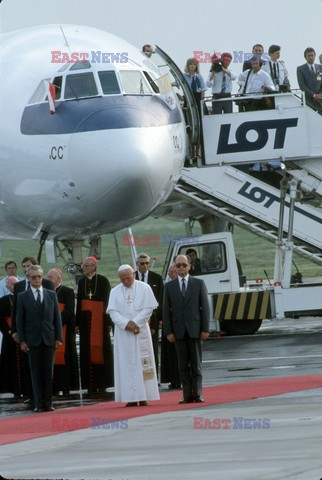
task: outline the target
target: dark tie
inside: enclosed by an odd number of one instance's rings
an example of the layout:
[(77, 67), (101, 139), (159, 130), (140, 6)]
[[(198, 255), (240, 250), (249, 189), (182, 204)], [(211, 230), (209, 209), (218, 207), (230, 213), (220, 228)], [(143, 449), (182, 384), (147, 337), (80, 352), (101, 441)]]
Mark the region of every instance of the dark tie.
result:
[(191, 86), (192, 92), (196, 93), (197, 91), (197, 84), (195, 76), (192, 79)]
[(277, 77), (276, 62), (275, 64), (274, 62), (273, 66), (274, 76), (274, 80), (278, 79), (277, 78)]
[(145, 277), (143, 272), (141, 275), (141, 281), (144, 282), (145, 282)]
[(311, 70), (312, 76), (316, 77), (315, 76), (315, 72), (314, 67), (315, 66), (311, 65)]
[(41, 297), (40, 290), (37, 289), (36, 291), (37, 293), (37, 303), (40, 304), (41, 304)]
[(30, 283), (27, 279), (26, 282), (26, 290), (30, 289)]
[(182, 287), (181, 292), (184, 297), (186, 293), (186, 289), (185, 280), (186, 279), (182, 278)]
[(226, 77), (225, 73), (223, 73), (223, 77), (222, 81), (221, 92), (222, 94), (226, 92)]

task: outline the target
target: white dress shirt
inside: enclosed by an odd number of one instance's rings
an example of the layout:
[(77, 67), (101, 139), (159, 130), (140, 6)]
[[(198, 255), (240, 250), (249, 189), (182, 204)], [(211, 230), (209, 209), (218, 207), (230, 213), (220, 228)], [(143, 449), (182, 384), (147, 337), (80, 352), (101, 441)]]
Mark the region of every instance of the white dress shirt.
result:
[(187, 292), (187, 288), (189, 279), (189, 274), (188, 274), (184, 277), (182, 277), (178, 276), (179, 282), (180, 291), (182, 292), (182, 279), (186, 280), (185, 281), (185, 289)]
[(38, 293), (38, 289), (40, 293), (41, 303), (43, 300), (43, 287), (41, 286), (37, 289), (31, 286), (31, 289), (33, 293), (35, 299), (37, 302)]
[(240, 86), (239, 94), (253, 94), (257, 95), (263, 93), (263, 88), (266, 87), (272, 91), (272, 92), (276, 91), (273, 83), (268, 73), (261, 69), (255, 73), (252, 71), (249, 76), (245, 93), (244, 91), (244, 87), (249, 71), (249, 69), (241, 73), (238, 77), (238, 83)]
[(277, 74), (277, 78), (278, 82), (277, 81), (276, 85), (282, 85), (284, 82), (285, 78), (289, 77), (288, 76), (288, 71), (283, 61), (279, 61), (273, 62), (274, 61), (269, 61), (262, 66), (262, 70), (266, 72), (271, 77), (273, 82), (274, 82), (272, 75), (274, 71), (274, 64), (276, 69)]
[[(221, 94), (221, 90), (223, 79), (223, 71), (214, 74), (214, 77), (211, 81), (210, 78), (213, 74), (213, 72), (209, 72), (208, 78), (207, 81), (207, 86), (212, 89), (212, 93), (215, 94)], [(229, 71), (231, 75), (225, 75), (226, 79), (225, 93), (231, 93), (233, 88), (232, 81), (236, 79), (238, 75), (231, 70), (229, 69), (226, 70)]]

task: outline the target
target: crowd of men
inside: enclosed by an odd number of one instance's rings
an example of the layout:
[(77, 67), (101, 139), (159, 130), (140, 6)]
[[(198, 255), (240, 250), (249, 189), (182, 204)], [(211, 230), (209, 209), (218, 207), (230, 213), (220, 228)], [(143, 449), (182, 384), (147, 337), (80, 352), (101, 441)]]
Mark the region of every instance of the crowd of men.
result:
[[(159, 400), (159, 382), (169, 383), (168, 389), (183, 389), (183, 398), (180, 403), (203, 402), (202, 391), (201, 344), (208, 337), (210, 316), (206, 288), (203, 281), (192, 276), (198, 274), (196, 252), (190, 248), (185, 255), (179, 255), (169, 269), (169, 281), (164, 285), (160, 275), (150, 270), (150, 257), (144, 253), (139, 254), (136, 260), (136, 271), (129, 265), (121, 265), (118, 271), (120, 283), (112, 289), (107, 278), (97, 273), (98, 261), (93, 257), (86, 257), (82, 264), (83, 275), (78, 282), (76, 298), (73, 289), (62, 284), (63, 271), (58, 268), (51, 268), (45, 277), (42, 268), (34, 257), (25, 257), (21, 263), (24, 277), (18, 276), (16, 261), (8, 261), (5, 265), (6, 275), (0, 282), (1, 293), (0, 304), (0, 330), (2, 337), (0, 364), (0, 393), (11, 393), (18, 399), (30, 405), (34, 412), (53, 411), (53, 395), (58, 394), (68, 395), (77, 389), (87, 390), (89, 395), (106, 393), (107, 388), (115, 386), (115, 400), (126, 403), (126, 407), (147, 405), (148, 400)], [(162, 330), (161, 361), (159, 357), (159, 334)], [(76, 335), (79, 335), (79, 362), (76, 345)], [(114, 352), (111, 339), (113, 334)]]
[[(242, 66), (242, 71), (239, 75), (230, 67), (233, 57), (231, 53), (227, 52), (220, 54), (214, 53), (211, 59), (212, 63), (206, 82), (200, 73), (198, 55), (187, 60), (184, 75), (199, 105), (204, 96), (207, 88), (211, 88), (212, 94), (212, 114), (231, 113), (233, 109), (233, 103), (230, 99), (234, 81), (238, 82), (239, 88), (238, 95), (243, 96), (250, 95), (262, 98), (241, 99), (237, 100), (240, 111), (250, 111), (274, 108), (274, 98), (262, 94), (282, 93), (289, 92), (291, 88), (289, 77), (289, 73), (284, 61), (280, 60), (281, 52), (281, 46), (274, 44), (269, 47), (267, 56), (264, 52), (263, 44), (255, 44), (252, 49), (252, 55), (249, 60), (245, 60)], [(304, 52), (305, 63), (297, 68), (297, 75), (298, 85), (305, 95), (306, 104), (322, 115), (322, 54), (319, 55), (319, 64), (315, 63), (316, 55), (314, 48), (308, 46)], [(152, 45), (143, 45), (142, 50), (150, 59), (153, 52)]]

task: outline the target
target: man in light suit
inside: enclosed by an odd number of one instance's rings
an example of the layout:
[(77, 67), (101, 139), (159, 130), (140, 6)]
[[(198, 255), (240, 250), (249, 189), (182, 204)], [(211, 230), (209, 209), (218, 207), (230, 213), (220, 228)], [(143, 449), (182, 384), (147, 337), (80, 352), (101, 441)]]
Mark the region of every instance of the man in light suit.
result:
[(34, 412), (49, 411), (53, 411), (52, 400), (52, 382), (55, 348), (58, 348), (62, 343), (62, 324), (57, 297), (55, 292), (42, 287), (43, 271), (39, 265), (31, 265), (27, 271), (27, 275), (30, 282), (30, 288), (25, 291), (18, 294), (16, 319), (18, 335), (22, 352), (28, 353), (35, 407)]
[(158, 374), (159, 356), (159, 328), (162, 328), (162, 307), (163, 285), (163, 281), (161, 275), (149, 270), (150, 258), (146, 253), (139, 253), (136, 258), (137, 270), (135, 273), (135, 279), (145, 282), (150, 286), (159, 305), (153, 312), (150, 318), (150, 328), (154, 353), (157, 374)]
[(165, 335), (170, 342), (175, 344), (177, 352), (180, 377), (183, 389), (183, 399), (178, 403), (183, 404), (196, 402), (197, 403), (203, 403), (202, 390), (202, 370), (201, 341), (206, 340), (209, 335), (209, 329), (210, 313), (206, 286), (202, 280), (189, 275), (190, 265), (189, 257), (185, 255), (179, 255), (176, 259), (176, 266), (178, 273), (178, 277), (170, 282), (166, 283), (164, 288), (163, 309), (163, 323)]
[(316, 55), (315, 49), (309, 47), (304, 50), (304, 56), (306, 60), (306, 63), (298, 67), (297, 68), (297, 75), (298, 83), (300, 88), (305, 94), (306, 103), (312, 108), (322, 114), (322, 69), (321, 65), (314, 63)]

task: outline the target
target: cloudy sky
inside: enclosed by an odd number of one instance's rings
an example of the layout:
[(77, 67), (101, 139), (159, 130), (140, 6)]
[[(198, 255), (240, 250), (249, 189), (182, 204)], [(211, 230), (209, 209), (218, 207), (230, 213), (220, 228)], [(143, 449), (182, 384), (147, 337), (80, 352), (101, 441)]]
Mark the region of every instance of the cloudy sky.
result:
[[(2, 0), (0, 7), (0, 22), (2, 32), (24, 28), (40, 24), (55, 23), (70, 23), (87, 25), (111, 32), (139, 47), (145, 43), (157, 44), (171, 56), (182, 69), (186, 60), (195, 50), (207, 52), (240, 51), (249, 52), (254, 43), (262, 43), (267, 51), (269, 45), (274, 43), (282, 46), (282, 56), (290, 72), (292, 85), (296, 86), (296, 66), (304, 63), (303, 52), (307, 46), (313, 46), (319, 55), (322, 51), (322, 0), (271, 0), (267, 1), (257, 0), (230, 0), (226, 3), (215, 0), (159, 0), (92, 0), (88, 2), (81, 0)], [(203, 65), (201, 70), (205, 77), (208, 72), (208, 65)], [(241, 64), (235, 64), (234, 69), (238, 74), (241, 70)]]

